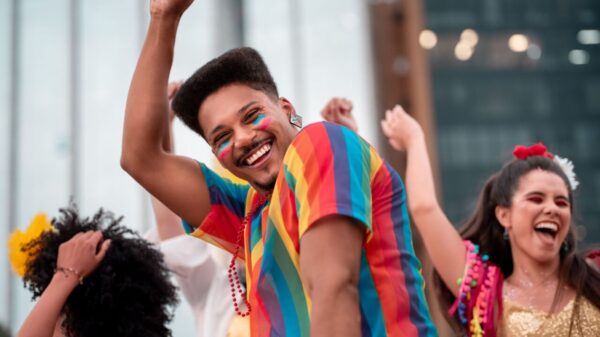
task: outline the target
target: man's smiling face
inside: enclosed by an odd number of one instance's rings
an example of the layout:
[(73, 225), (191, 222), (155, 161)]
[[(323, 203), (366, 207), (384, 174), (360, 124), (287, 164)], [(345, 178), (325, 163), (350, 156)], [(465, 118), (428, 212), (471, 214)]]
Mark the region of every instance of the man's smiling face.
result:
[(277, 99), (243, 84), (232, 84), (223, 87), (207, 97), (199, 109), (198, 118), (206, 139), (215, 154), (223, 166), (240, 178), (246, 180), (262, 193), (269, 192), (274, 187), (275, 181), (286, 151), (297, 131), (289, 122), (289, 116), (295, 112), (290, 102), (283, 98)]

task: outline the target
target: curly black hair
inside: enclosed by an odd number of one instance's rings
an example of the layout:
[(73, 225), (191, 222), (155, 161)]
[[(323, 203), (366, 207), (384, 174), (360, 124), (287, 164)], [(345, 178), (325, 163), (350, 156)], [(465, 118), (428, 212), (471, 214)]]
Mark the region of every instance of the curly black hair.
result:
[(75, 288), (68, 298), (62, 310), (63, 320), (62, 327), (66, 336), (80, 337), (107, 336), (171, 336), (171, 331), (165, 326), (172, 318), (172, 310), (177, 303), (176, 289), (169, 279), (169, 272), (164, 263), (162, 254), (136, 233), (120, 224), (123, 217), (115, 218), (111, 213), (100, 210), (91, 218), (80, 218), (76, 207), (72, 206), (60, 210), (61, 217), (51, 220), (55, 230), (46, 232), (37, 239), (27, 244), (23, 249), (39, 252), (35, 258), (28, 261), (23, 284), (33, 293), (33, 299), (39, 298), (50, 282), (55, 271), (59, 246), (73, 237), (77, 233), (95, 230), (101, 230), (104, 239), (111, 239), (111, 244), (102, 262), (94, 272), (86, 277), (83, 284)]
[(172, 102), (172, 107), (178, 117), (193, 131), (204, 137), (203, 131), (198, 118), (199, 109), (207, 97), (227, 85), (236, 83), (246, 85), (256, 90), (263, 92), (275, 100), (279, 98), (278, 89), (267, 67), (259, 53), (254, 49), (247, 47), (233, 49), (210, 61), (200, 68), (181, 86)]

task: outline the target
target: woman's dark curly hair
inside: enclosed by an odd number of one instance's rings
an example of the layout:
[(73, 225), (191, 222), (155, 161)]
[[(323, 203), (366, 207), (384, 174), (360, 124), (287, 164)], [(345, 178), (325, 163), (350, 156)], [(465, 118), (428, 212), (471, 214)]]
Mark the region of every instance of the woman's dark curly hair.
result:
[(49, 284), (55, 271), (59, 246), (73, 237), (77, 233), (100, 229), (105, 239), (111, 239), (111, 244), (102, 262), (94, 272), (86, 277), (83, 283), (73, 290), (62, 309), (63, 320), (62, 327), (66, 336), (81, 337), (104, 336), (171, 336), (171, 331), (165, 326), (172, 319), (172, 310), (177, 301), (176, 290), (169, 280), (169, 272), (163, 263), (163, 255), (133, 231), (120, 224), (122, 217), (116, 218), (110, 213), (100, 210), (92, 217), (83, 219), (79, 218), (78, 210), (73, 206), (60, 210), (61, 217), (51, 220), (55, 230), (46, 232), (37, 239), (27, 244), (25, 249), (40, 252), (35, 258), (28, 262), (23, 284), (33, 293), (33, 299), (38, 298)]

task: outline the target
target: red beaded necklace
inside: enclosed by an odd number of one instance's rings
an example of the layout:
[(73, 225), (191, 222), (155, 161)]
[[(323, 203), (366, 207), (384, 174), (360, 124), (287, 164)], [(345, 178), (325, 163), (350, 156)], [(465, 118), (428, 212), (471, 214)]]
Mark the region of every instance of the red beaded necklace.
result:
[[(228, 275), (231, 291), (232, 300), (236, 314), (242, 317), (248, 316), (252, 309), (250, 304), (242, 289), (240, 279), (235, 267), (235, 262), (239, 255), (239, 251), (242, 246), (245, 228), (260, 207), (263, 206), (268, 199), (269, 195), (265, 196), (259, 195), (259, 199), (249, 213), (245, 215), (239, 230), (237, 234), (235, 250), (228, 268)], [(247, 309), (244, 313), (240, 308), (240, 305), (236, 297), (236, 292), (238, 293)]]

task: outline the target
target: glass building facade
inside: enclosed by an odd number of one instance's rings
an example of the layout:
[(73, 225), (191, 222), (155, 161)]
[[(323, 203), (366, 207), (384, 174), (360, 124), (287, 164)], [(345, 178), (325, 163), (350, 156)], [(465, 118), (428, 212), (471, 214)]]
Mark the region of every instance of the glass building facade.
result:
[(445, 209), (454, 223), (462, 223), (474, 208), (477, 194), (486, 179), (510, 158), (514, 145), (544, 142), (552, 152), (572, 160), (580, 185), (575, 194), (576, 220), (580, 237), (584, 243), (600, 242), (600, 153), (595, 146), (600, 140), (600, 2), (592, 0), (523, 1), (509, 0), (457, 1), (429, 0), (425, 2), (428, 31), (420, 35), (421, 44), (428, 49), (430, 57), (441, 176)]

